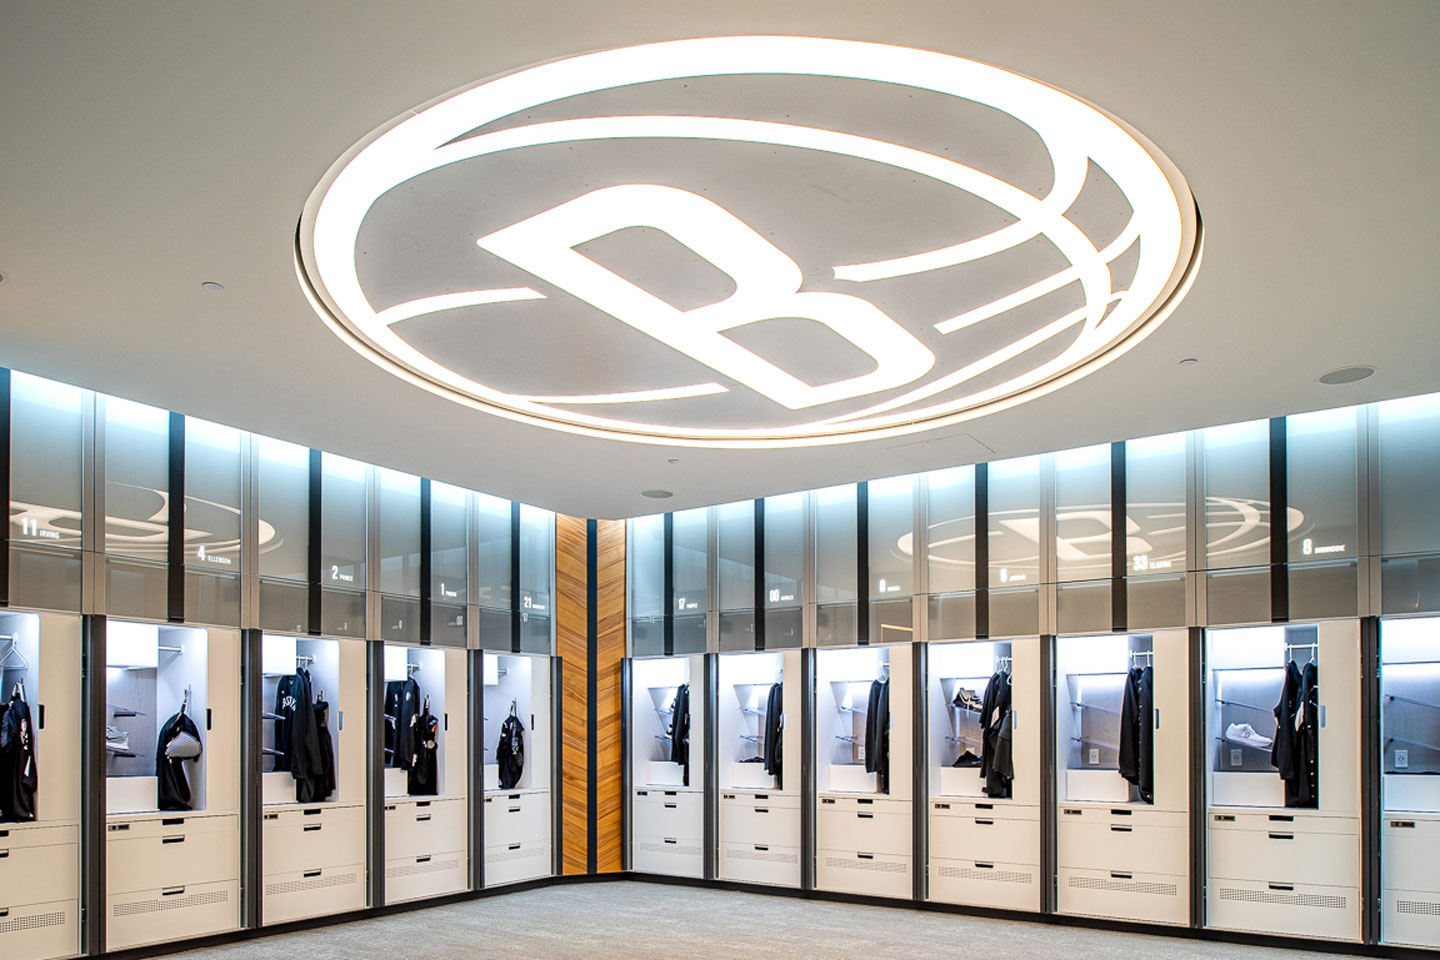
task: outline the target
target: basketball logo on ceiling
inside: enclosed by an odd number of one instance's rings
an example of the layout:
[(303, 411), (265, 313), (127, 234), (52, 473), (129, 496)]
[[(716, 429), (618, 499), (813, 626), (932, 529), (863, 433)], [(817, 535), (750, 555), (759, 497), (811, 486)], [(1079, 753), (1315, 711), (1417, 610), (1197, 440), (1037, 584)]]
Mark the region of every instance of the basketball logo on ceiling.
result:
[(727, 37), (648, 44), (549, 62), (470, 87), (392, 121), (338, 161), (308, 201), (298, 233), (299, 274), (320, 316), (361, 355), (411, 382), (464, 404), (526, 422), (601, 437), (694, 446), (773, 447), (877, 439), (928, 430), (1013, 406), (1083, 377), (1137, 344), (1175, 309), (1198, 270), (1202, 235), (1192, 196), (1173, 164), (1122, 122), (1066, 93), (995, 67), (936, 53), (860, 42), (790, 37)]

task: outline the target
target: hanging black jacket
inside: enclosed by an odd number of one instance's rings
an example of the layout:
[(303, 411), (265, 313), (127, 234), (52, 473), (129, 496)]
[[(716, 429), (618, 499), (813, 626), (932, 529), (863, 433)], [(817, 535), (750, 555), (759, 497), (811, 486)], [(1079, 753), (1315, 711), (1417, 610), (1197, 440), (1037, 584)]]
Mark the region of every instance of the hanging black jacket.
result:
[(409, 770), (415, 760), (417, 739), (417, 725), (421, 703), (420, 691), (416, 681), (411, 678), (401, 681), (389, 681), (386, 686), (385, 712), (386, 718), (385, 750), (388, 756), (387, 762), (390, 766)]
[(322, 753), (319, 725), (310, 677), (307, 671), (300, 670), (294, 675), (291, 687), (293, 703), (291, 707), (290, 740), (288, 754), (288, 768), (296, 784), (296, 798), (298, 802), (318, 802), (325, 799), (329, 792), (326, 785), (325, 759)]
[(764, 769), (768, 773), (776, 778), (776, 789), (782, 789), (783, 705), (783, 682), (771, 685), (767, 698), (763, 744)]
[(872, 682), (867, 701), (865, 740), (865, 771), (876, 773), (878, 790), (882, 793), (889, 793), (889, 736), (890, 730), (888, 680), (877, 680)]
[(999, 671), (992, 676), (983, 695), (980, 722), (982, 743), (981, 772), (986, 796), (994, 798), (1010, 797), (1013, 778), (1013, 739), (1011, 733), (1010, 714), (1012, 698), (1011, 678), (1009, 672)]
[(1153, 804), (1153, 786), (1154, 776), (1153, 747), (1154, 733), (1152, 720), (1154, 708), (1153, 685), (1153, 666), (1142, 668), (1131, 668), (1126, 677), (1121, 712), (1119, 754), (1119, 772), (1123, 778), (1137, 787), (1142, 801)]
[(689, 742), (690, 720), (690, 701), (688, 684), (681, 684), (677, 690), (672, 709), (672, 715), (669, 733), (671, 744), (671, 762), (682, 765), (683, 770), (682, 781), (684, 785), (689, 785)]
[(22, 822), (35, 820), (35, 797), (38, 785), (38, 778), (29, 705), (16, 690), (0, 714), (0, 822)]
[(1292, 781), (1287, 781), (1286, 805), (1291, 807), (1318, 808), (1318, 732), (1319, 728), (1318, 669), (1314, 662), (1309, 662), (1302, 670), (1298, 701), (1299, 713), (1294, 722), (1294, 755), (1296, 775)]
[(514, 788), (520, 781), (523, 774), (525, 760), (524, 747), (524, 725), (515, 714), (511, 712), (502, 723), (496, 753), (500, 788), (506, 790)]
[(301, 681), (298, 675), (288, 675), (280, 678), (277, 684), (274, 711), (277, 718), (274, 722), (274, 748), (276, 752), (274, 769), (278, 772), (289, 772), (292, 768), (292, 747), (295, 713), (299, 700), (297, 689)]
[(407, 792), (411, 795), (436, 795), (438, 791), (438, 743), (440, 734), (439, 721), (430, 711), (427, 702), (416, 716), (414, 727), (415, 754), (407, 775)]
[(317, 747), (321, 770), (317, 783), (319, 794), (313, 801), (299, 796), (300, 784), (297, 782), (297, 799), (301, 802), (311, 802), (328, 799), (335, 792), (337, 785), (333, 739), (329, 727), (328, 719), (329, 703), (320, 699), (314, 703), (314, 711), (317, 734)]
[[(192, 809), (192, 793), (183, 765), (187, 760), (167, 757), (167, 749), (172, 741), (184, 733), (200, 741), (200, 732), (187, 713), (182, 711), (169, 718), (160, 728), (156, 751), (157, 805), (160, 810), (179, 811)], [(190, 758), (192, 762), (198, 762), (198, 756)]]
[(1291, 660), (1285, 669), (1285, 678), (1280, 699), (1273, 711), (1277, 726), (1275, 737), (1271, 752), (1271, 764), (1276, 767), (1284, 783), (1286, 806), (1297, 806), (1294, 801), (1298, 794), (1295, 781), (1299, 774), (1295, 721), (1300, 705), (1300, 691), (1303, 677), (1300, 668)]

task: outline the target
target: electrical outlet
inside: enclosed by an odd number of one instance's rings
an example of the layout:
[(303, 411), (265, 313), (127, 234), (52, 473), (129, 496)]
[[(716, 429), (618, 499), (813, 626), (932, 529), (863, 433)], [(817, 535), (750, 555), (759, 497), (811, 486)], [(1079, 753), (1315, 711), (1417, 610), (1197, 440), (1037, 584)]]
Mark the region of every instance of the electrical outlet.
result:
[(1394, 753), (1395, 765), (1396, 769), (1403, 769), (1408, 768), (1408, 749), (1396, 749)]
[(1100, 761), (1100, 752), (1098, 748), (1090, 748), (1088, 760), (1089, 764), (1094, 765), (1098, 765)]
[(1243, 762), (1242, 757), (1242, 751), (1239, 749), (1232, 749), (1230, 752), (1230, 762), (1231, 766), (1237, 767), (1241, 766)]

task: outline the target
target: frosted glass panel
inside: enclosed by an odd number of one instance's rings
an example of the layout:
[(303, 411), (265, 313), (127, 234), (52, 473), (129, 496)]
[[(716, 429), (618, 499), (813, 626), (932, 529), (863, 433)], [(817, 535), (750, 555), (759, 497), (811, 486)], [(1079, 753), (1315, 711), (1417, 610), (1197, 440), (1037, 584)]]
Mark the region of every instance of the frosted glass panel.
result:
[(1269, 423), (1263, 419), (1249, 422), (1210, 428), (1204, 431), (1206, 518), (1206, 565), (1208, 569), (1229, 568), (1269, 563), (1270, 506), (1269, 495)]
[(915, 522), (915, 476), (909, 475), (872, 481), (868, 485), (868, 536), (869, 595), (874, 601), (911, 597), (914, 591), (914, 567), (913, 546)]
[(755, 603), (754, 501), (742, 501), (716, 507), (717, 539), (718, 608), (723, 611), (754, 609)]
[(971, 590), (975, 589), (974, 546), (975, 529), (974, 506), (974, 467), (969, 465), (927, 474), (928, 528), (926, 532), (928, 565), (928, 588), (931, 595)]
[(522, 503), (520, 510), (520, 580), (519, 585), (522, 615), (525, 611), (548, 614), (551, 608), (551, 582), (554, 560), (553, 546), (554, 516), (552, 512)]
[(1039, 491), (1040, 457), (1027, 457), (992, 463), (988, 467), (989, 516), (988, 520), (989, 586), (995, 587), (1036, 584), (1039, 580)]
[(169, 412), (118, 398), (106, 397), (104, 401), (105, 459), (105, 552), (110, 555), (164, 563), (167, 557), (168, 529)]
[(657, 618), (663, 616), (664, 568), (663, 533), (664, 515), (653, 515), (630, 519), (629, 571), (630, 593), (630, 617), (635, 618)]
[[(255, 437), (258, 456), (258, 474), (260, 576), (267, 578), (303, 581), (307, 579), (309, 497), (309, 449), (302, 446), (266, 437)], [(287, 616), (276, 626), (287, 630), (291, 618)]]
[(245, 436), (240, 430), (187, 416), (185, 423), (185, 565), (198, 571), (233, 574), (240, 572), (241, 504), (241, 447)]
[(418, 597), (420, 593), (420, 477), (382, 468), (377, 471), (379, 486), (380, 531), (380, 589), (384, 593), (396, 596)]
[(1357, 505), (1357, 437), (1359, 408), (1352, 407), (1293, 416), (1286, 419), (1287, 459), (1288, 536), (1287, 554), (1290, 564), (1319, 563), (1358, 556)]
[(438, 482), (431, 482), (431, 525), (432, 575), (431, 594), (435, 604), (462, 605), (468, 601), (468, 542), (466, 520), (466, 505), (469, 494), (465, 489)]
[[(764, 503), (764, 574), (765, 602), (767, 607), (787, 607), (803, 604), (804, 536), (804, 494), (797, 493), (780, 496), (766, 497)], [(767, 625), (767, 644), (772, 635)]]
[(673, 560), (674, 612), (677, 616), (698, 614), (702, 619), (707, 609), (707, 508), (700, 508), (673, 513)]
[(1440, 510), (1436, 509), (1436, 494), (1440, 487), (1440, 394), (1378, 403), (1380, 471), (1381, 552), (1388, 556), (1440, 550)]
[(10, 542), (48, 548), (59, 547), (77, 549), (81, 548), (83, 481), (83, 411), (87, 391), (14, 371), (11, 375), (11, 467)]
[(477, 604), (487, 609), (509, 611), (511, 606), (511, 572), (512, 506), (511, 501), (481, 493), (476, 498), (479, 531), (477, 550), (478, 580), (475, 586)]
[(817, 601), (822, 604), (857, 600), (857, 525), (856, 484), (847, 484), (816, 490), (816, 545)]
[(1109, 443), (1060, 452), (1055, 455), (1055, 542), (1057, 581), (1107, 579), (1111, 574), (1111, 516), (1110, 512), (1111, 448)]
[(324, 587), (348, 591), (365, 589), (366, 584), (365, 562), (367, 529), (366, 490), (367, 466), (360, 462), (325, 452), (322, 457), (321, 580)]
[(1186, 437), (1182, 432), (1126, 441), (1126, 551), (1127, 577), (1168, 576), (1186, 569)]

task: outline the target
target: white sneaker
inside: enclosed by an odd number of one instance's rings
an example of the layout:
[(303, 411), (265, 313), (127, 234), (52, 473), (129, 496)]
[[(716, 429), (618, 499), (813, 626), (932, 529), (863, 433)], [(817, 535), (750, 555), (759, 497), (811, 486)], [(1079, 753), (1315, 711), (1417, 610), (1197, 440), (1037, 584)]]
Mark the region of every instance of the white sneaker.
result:
[(1226, 730), (1225, 739), (1234, 742), (1260, 749), (1272, 747), (1273, 739), (1258, 734), (1250, 724), (1233, 723)]

